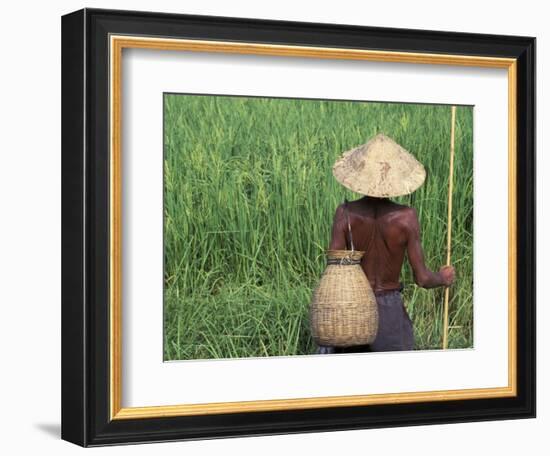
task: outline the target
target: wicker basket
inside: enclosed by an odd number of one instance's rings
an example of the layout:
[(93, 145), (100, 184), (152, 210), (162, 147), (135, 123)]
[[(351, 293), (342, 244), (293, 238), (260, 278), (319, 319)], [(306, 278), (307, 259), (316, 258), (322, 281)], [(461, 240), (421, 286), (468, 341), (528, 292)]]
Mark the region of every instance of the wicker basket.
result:
[(310, 321), (313, 338), (318, 345), (343, 347), (373, 343), (378, 329), (378, 311), (375, 296), (360, 263), (365, 252), (352, 250), (328, 250), (327, 255), (328, 263), (317, 287), (314, 292), (310, 308)]

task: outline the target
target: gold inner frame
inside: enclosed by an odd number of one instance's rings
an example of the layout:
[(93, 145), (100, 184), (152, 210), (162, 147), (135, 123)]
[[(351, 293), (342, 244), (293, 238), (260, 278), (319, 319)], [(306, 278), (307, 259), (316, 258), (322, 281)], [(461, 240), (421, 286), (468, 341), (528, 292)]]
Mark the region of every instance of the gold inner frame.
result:
[[(517, 59), (476, 56), (400, 52), (249, 43), (176, 39), (110, 35), (110, 258), (110, 419), (129, 419), (246, 412), (303, 409), (382, 404), (508, 397), (517, 396), (517, 340), (516, 329), (517, 307), (516, 272), (517, 265), (516, 230), (517, 195), (515, 190), (517, 177), (516, 160), (517, 78)], [(433, 391), (286, 399), (139, 407), (122, 407), (121, 401), (122, 393), (122, 339), (121, 335), (122, 319), (122, 258), (121, 254), (122, 216), (121, 198), (122, 184), (121, 106), (122, 83), (121, 75), (122, 51), (126, 48), (283, 56), (310, 58), (356, 60), (496, 68), (503, 68), (508, 70), (508, 277), (508, 385), (503, 387)]]

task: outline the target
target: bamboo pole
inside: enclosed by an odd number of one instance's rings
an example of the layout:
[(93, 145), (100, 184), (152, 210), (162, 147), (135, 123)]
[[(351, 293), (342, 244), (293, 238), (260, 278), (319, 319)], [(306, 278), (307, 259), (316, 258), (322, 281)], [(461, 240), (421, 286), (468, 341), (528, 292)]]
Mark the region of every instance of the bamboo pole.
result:
[[(450, 152), (449, 177), (448, 202), (447, 233), (447, 259), (446, 263), (449, 267), (451, 263), (451, 243), (452, 221), (452, 203), (454, 168), (455, 136), (455, 128), (456, 106), (451, 106), (451, 129)], [(445, 287), (444, 306), (444, 314), (443, 345), (443, 349), (447, 349), (448, 345), (449, 317), (448, 318), (449, 308), (449, 295), (450, 287)]]

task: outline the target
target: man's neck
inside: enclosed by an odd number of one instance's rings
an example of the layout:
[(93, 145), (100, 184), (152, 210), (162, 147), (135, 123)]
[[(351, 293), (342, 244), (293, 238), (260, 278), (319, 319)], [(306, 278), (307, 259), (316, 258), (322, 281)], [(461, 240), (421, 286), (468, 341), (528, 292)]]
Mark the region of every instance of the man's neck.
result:
[(385, 203), (389, 201), (389, 199), (384, 197), (384, 198), (375, 197), (369, 196), (364, 196), (359, 200), (365, 203), (374, 204), (376, 204)]

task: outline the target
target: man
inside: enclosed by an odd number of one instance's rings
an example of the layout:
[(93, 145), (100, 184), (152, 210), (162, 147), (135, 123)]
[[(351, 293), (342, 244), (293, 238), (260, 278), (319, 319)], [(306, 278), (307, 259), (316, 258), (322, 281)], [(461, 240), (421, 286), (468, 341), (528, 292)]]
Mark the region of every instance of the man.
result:
[(365, 252), (361, 265), (375, 293), (379, 315), (379, 329), (375, 340), (371, 345), (345, 348), (329, 347), (319, 347), (319, 353), (412, 350), (414, 346), (413, 326), (405, 308), (401, 295), (402, 286), (399, 279), (406, 253), (413, 271), (416, 284), (424, 288), (431, 288), (451, 285), (455, 277), (455, 269), (451, 266), (443, 266), (436, 272), (431, 271), (425, 264), (421, 242), (418, 218), (414, 208), (394, 203), (387, 198), (413, 193), (423, 182), (426, 174), (424, 168), (413, 156), (387, 136), (379, 134), (366, 144), (345, 153), (334, 165), (333, 172), (337, 180), (352, 191), (363, 194), (364, 198), (338, 206), (334, 218), (329, 249), (340, 250), (349, 249), (348, 224), (351, 229), (354, 248)]

